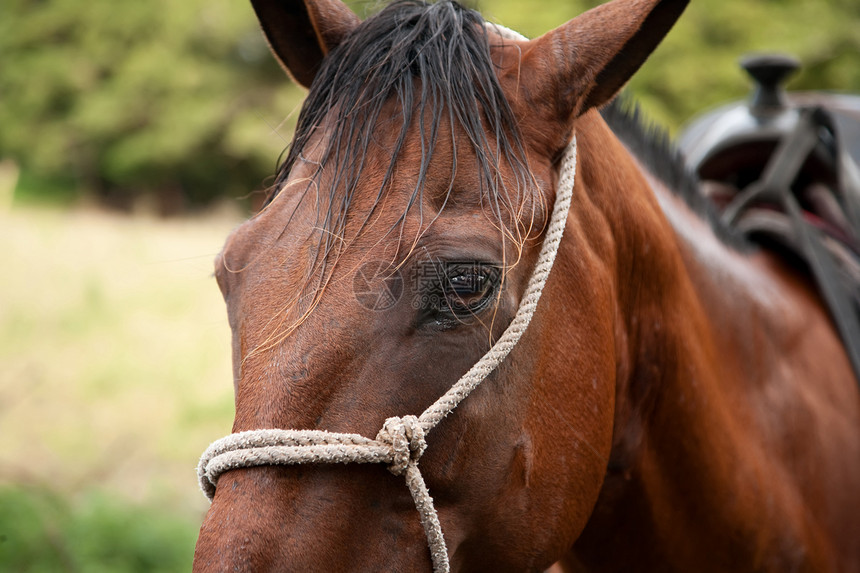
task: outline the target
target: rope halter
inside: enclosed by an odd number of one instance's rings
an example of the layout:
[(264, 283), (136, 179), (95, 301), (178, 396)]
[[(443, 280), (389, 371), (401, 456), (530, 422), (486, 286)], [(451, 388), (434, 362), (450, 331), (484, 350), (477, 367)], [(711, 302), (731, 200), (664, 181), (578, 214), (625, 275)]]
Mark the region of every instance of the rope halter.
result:
[[(201, 456), (197, 472), (201, 488), (211, 502), (214, 496), (219, 476), (228, 470), (266, 465), (289, 465), (307, 463), (385, 463), (394, 475), (404, 477), (420, 516), (427, 540), (435, 573), (448, 573), (450, 569), (447, 549), (437, 512), (418, 466), (418, 461), (428, 447), (424, 436), (453, 410), (505, 359), (524, 333), (534, 313), (554, 262), (566, 223), (572, 197), (577, 163), (577, 148), (575, 136), (566, 149), (562, 158), (553, 211), (535, 268), (513, 320), (491, 349), (440, 398), (419, 416), (410, 415), (388, 418), (374, 440), (361, 435), (337, 433), (315, 430), (290, 430), (268, 429), (240, 432), (213, 442)], [(523, 36), (502, 26), (487, 24), (488, 28), (507, 39), (524, 40)]]
[(430, 550), (434, 571), (440, 573), (450, 571), (448, 553), (438, 516), (417, 463), (427, 447), (425, 435), (445, 417), (501, 363), (519, 340), (530, 322), (555, 259), (565, 226), (572, 196), (576, 169), (576, 138), (567, 147), (563, 157), (554, 206), (549, 225), (535, 268), (514, 318), (500, 338), (482, 358), (445, 394), (419, 416), (409, 415), (387, 419), (374, 440), (358, 434), (335, 433), (317, 430), (290, 430), (268, 429), (247, 431), (233, 434), (212, 443), (202, 456), (197, 470), (201, 488), (209, 499), (213, 500), (219, 476), (228, 470), (266, 465), (288, 465), (308, 463), (385, 463), (394, 475), (403, 475), (419, 512)]
[(392, 462), (388, 466), (389, 471), (397, 476), (403, 475), (411, 461), (416, 463), (426, 449), (425, 433), (416, 416), (408, 415), (402, 418), (396, 417), (388, 418), (376, 438), (377, 442), (387, 444), (391, 449), (393, 456)]

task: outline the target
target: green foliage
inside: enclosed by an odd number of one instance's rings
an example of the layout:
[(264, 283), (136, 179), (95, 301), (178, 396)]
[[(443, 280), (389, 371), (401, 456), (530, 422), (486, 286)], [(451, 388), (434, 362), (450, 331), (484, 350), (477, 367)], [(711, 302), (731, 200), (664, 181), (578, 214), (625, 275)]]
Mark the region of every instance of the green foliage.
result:
[(27, 573), (66, 571), (96, 573), (147, 573), (185, 571), (190, 570), (197, 530), (197, 523), (160, 508), (140, 506), (111, 499), (101, 494), (93, 493), (75, 501), (70, 501), (41, 488), (3, 485), (0, 489), (0, 570)]
[(279, 124), (299, 95), (270, 57), (248, 4), (226, 0), (177, 2), (165, 0), (119, 3), (108, 0), (92, 0), (84, 6), (77, 0), (7, 0), (0, 9), (0, 55), (3, 71), (0, 77), (0, 156), (13, 156), (27, 172), (75, 178), (83, 187), (122, 204), (135, 194), (161, 194), (162, 201), (201, 203), (221, 194), (244, 195), (272, 171), (284, 142), (268, 128)]
[(737, 63), (744, 54), (766, 52), (784, 52), (799, 58), (804, 68), (787, 86), (793, 90), (820, 90), (860, 92), (860, 4), (850, 0), (825, 3), (793, 0), (698, 0), (692, 2), (684, 15), (652, 57), (630, 83), (630, 89), (652, 117), (674, 130), (694, 116), (728, 101), (746, 98), (751, 88), (751, 81)]
[[(239, 0), (117, 2), (106, 0), (5, 0), (0, 7), (0, 159), (10, 157), (19, 162), (24, 174), (37, 174), (40, 181), (75, 181), (77, 187), (123, 205), (138, 196), (154, 196), (166, 209), (205, 203), (219, 196), (239, 197), (264, 186), (289, 138), (303, 91), (289, 82), (269, 54), (249, 3)], [(860, 92), (860, 2), (841, 0), (824, 3), (801, 0), (695, 0), (667, 39), (629, 86), (654, 119), (673, 128), (705, 109), (745, 95), (750, 85), (737, 66), (738, 58), (747, 52), (783, 50), (800, 57), (805, 66), (792, 87)], [(471, 0), (487, 17), (534, 37), (601, 2), (597, 0), (558, 0), (535, 3), (518, 0)], [(379, 0), (358, 0), (349, 3), (362, 17), (380, 7)]]

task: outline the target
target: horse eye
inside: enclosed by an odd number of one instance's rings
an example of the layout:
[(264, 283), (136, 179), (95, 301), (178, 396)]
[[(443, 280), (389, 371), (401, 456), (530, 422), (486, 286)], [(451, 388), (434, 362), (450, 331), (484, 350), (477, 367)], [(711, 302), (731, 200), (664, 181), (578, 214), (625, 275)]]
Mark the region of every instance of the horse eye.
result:
[(426, 317), (436, 322), (452, 319), (458, 323), (486, 309), (492, 301), (500, 283), (500, 268), (494, 265), (472, 262), (474, 263), (448, 263), (440, 265), (436, 268), (434, 274), (437, 280), (430, 284), (422, 296), (422, 308)]

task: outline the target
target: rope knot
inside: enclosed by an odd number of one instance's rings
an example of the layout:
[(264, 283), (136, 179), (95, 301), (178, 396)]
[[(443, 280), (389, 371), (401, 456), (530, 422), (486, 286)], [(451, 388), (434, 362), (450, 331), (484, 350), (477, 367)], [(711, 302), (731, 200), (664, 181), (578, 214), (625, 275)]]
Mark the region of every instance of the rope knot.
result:
[(388, 468), (394, 475), (402, 475), (411, 461), (417, 462), (426, 449), (425, 432), (417, 417), (413, 415), (388, 418), (377, 436), (376, 440), (390, 446), (393, 453), (393, 459)]

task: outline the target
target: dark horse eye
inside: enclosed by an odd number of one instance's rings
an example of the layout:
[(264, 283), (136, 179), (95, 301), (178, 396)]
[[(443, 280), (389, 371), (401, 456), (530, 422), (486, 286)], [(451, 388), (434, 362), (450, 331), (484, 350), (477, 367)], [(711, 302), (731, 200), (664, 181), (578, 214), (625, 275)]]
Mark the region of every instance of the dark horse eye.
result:
[(420, 300), (420, 307), (423, 312), (424, 318), (438, 322), (446, 320), (460, 322), (486, 309), (491, 303), (499, 287), (501, 274), (499, 266), (480, 262), (447, 262), (433, 265), (432, 280), (423, 285)]

